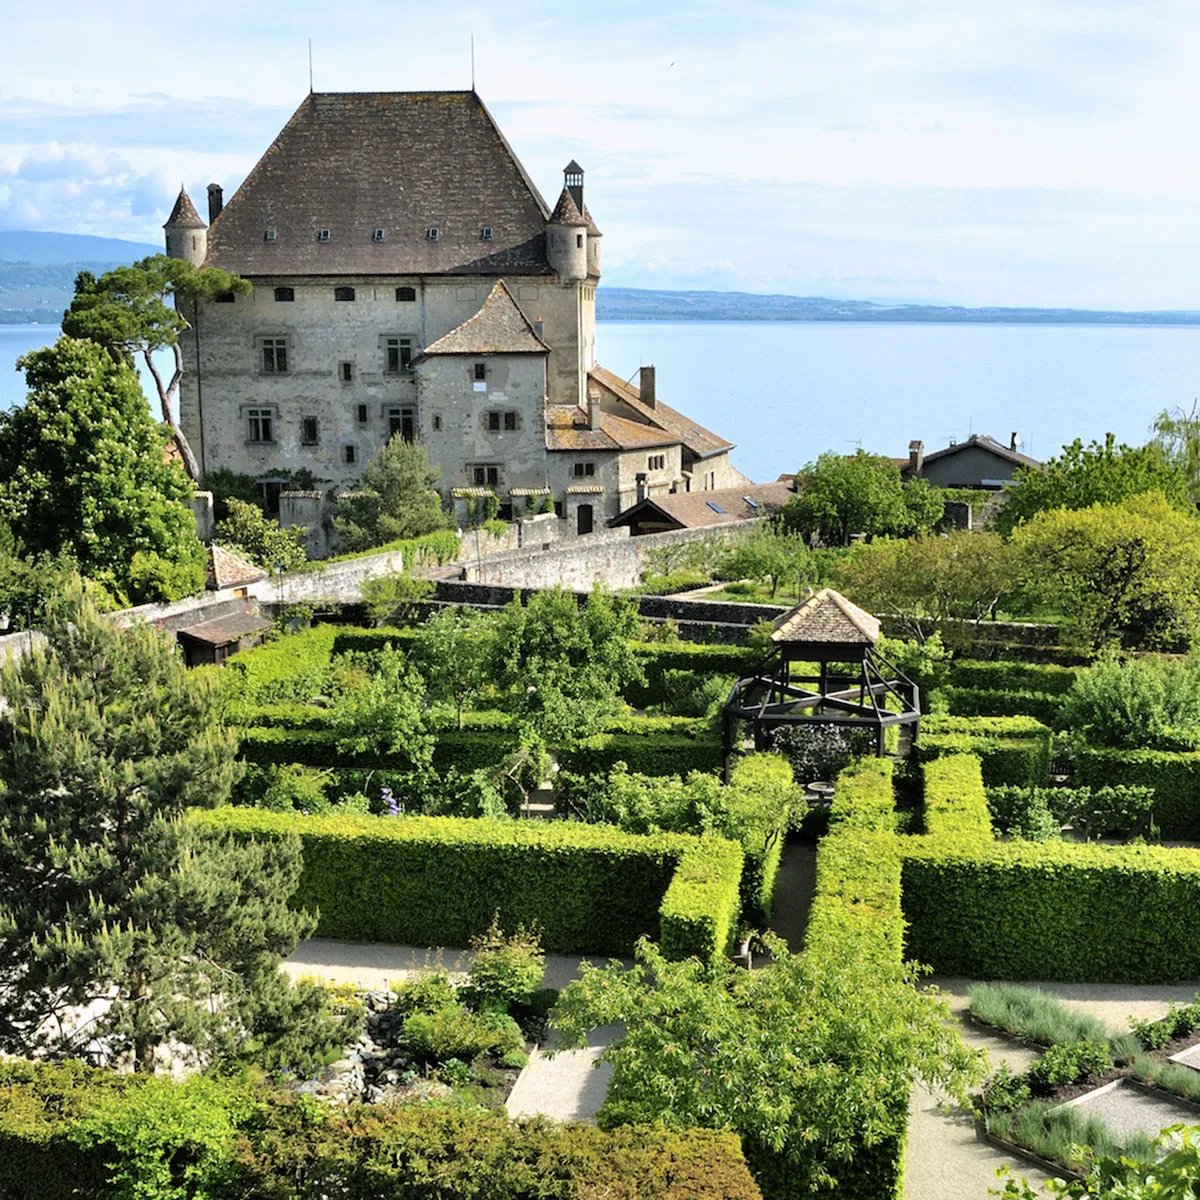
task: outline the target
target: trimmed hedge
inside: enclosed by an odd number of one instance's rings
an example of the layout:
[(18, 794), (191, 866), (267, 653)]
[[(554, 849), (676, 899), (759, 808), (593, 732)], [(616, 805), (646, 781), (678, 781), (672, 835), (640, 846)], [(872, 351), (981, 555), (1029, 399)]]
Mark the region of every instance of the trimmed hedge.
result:
[(584, 739), (570, 747), (555, 752), (562, 769), (581, 775), (607, 773), (619, 762), (624, 762), (631, 772), (649, 775), (684, 775), (691, 771), (716, 772), (723, 766), (723, 745), (717, 737), (692, 738), (675, 735), (640, 736), (633, 734), (609, 734), (605, 733)]
[(1040, 722), (1029, 716), (1008, 716), (974, 717), (933, 715), (922, 720), (920, 735), (913, 747), (913, 755), (918, 763), (925, 763), (948, 754), (976, 754), (981, 758), (984, 783), (988, 786), (1016, 785), (1039, 786), (1048, 782), (1052, 748), (1052, 732)]
[(261, 646), (234, 654), (227, 659), (220, 677), (221, 691), (235, 702), (246, 704), (272, 704), (284, 702), (305, 702), (315, 695), (327, 694), (332, 680), (332, 648), (336, 633), (335, 627), (322, 625), (268, 642)]
[(679, 643), (634, 643), (632, 648), (645, 673), (645, 682), (628, 685), (623, 695), (627, 702), (638, 708), (667, 703), (670, 698), (666, 686), (666, 672), (671, 671), (688, 671), (709, 675), (728, 675), (741, 677), (764, 657), (763, 651), (742, 645)]
[(1078, 674), (1077, 670), (1052, 664), (1021, 662), (1005, 660), (985, 660), (956, 659), (951, 668), (950, 682), (955, 687), (996, 691), (1046, 693), (1060, 696), (1070, 691)]
[(1200, 910), (1200, 850), (1139, 846), (1118, 847), (1047, 842), (984, 842), (973, 836), (905, 839), (903, 874), (904, 913), (909, 923), (908, 956), (931, 965), (935, 972), (986, 979), (1050, 979), (1073, 981), (1148, 983), (1196, 978), (1200, 973), (1200, 940), (1195, 937), (1195, 913)]
[(952, 836), (990, 840), (993, 834), (979, 756), (970, 754), (946, 756), (926, 763), (923, 768), (926, 830), (929, 837)]
[[(586, 1124), (507, 1120), (502, 1112), (430, 1106), (329, 1106), (317, 1121), (305, 1096), (230, 1086), (201, 1109), (199, 1128), (179, 1124), (188, 1086), (66, 1064), (14, 1063), (0, 1065), (0, 1195), (9, 1200), (105, 1200), (115, 1193), (106, 1180), (118, 1160), (141, 1195), (203, 1195), (213, 1200), (277, 1197), (311, 1200), (327, 1197), (438, 1197), (442, 1200), (523, 1200), (528, 1197), (607, 1197), (611, 1200), (762, 1200), (733, 1133), (630, 1125), (607, 1132)], [(104, 1099), (118, 1099), (116, 1126), (139, 1131), (116, 1144), (99, 1143), (85, 1150), (74, 1134)], [(210, 1129), (225, 1124), (235, 1135), (224, 1147)]]
[[(630, 955), (639, 935), (660, 939), (665, 919), (673, 953), (713, 960), (725, 952), (736, 910), (742, 862), (741, 846), (721, 839), (668, 834), (645, 838), (597, 825), (436, 817), (311, 816), (231, 807), (195, 811), (191, 818), (203, 827), (246, 837), (297, 834), (302, 841), (304, 866), (293, 903), (319, 912), (318, 936), (399, 944), (462, 946), (488, 927), (495, 912), (506, 928), (538, 922), (546, 949), (556, 952)], [(682, 871), (679, 888), (671, 893), (675, 875)]]
[(958, 716), (996, 716), (1027, 715), (1049, 725), (1056, 723), (1062, 698), (1056, 693), (1022, 690), (1006, 690), (951, 686), (943, 689), (951, 714)]
[(1076, 783), (1094, 788), (1106, 786), (1142, 786), (1151, 788), (1155, 795), (1152, 816), (1163, 838), (1170, 840), (1200, 841), (1200, 752), (1182, 752), (1081, 747), (1075, 753)]

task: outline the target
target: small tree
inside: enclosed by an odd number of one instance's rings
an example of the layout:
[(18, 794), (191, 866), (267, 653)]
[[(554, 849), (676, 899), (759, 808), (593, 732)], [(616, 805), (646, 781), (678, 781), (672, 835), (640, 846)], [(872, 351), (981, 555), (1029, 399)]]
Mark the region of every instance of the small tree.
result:
[(94, 343), (62, 337), (53, 345), (20, 358), (30, 391), (25, 404), (0, 416), (0, 515), (28, 554), (34, 557), (67, 555), (84, 574), (134, 601), (176, 598), (202, 588), (204, 556), (190, 506), (194, 486), (177, 466), (164, 460), (165, 429), (151, 418), (133, 368)]
[[(199, 303), (227, 293), (246, 294), (251, 290), (250, 282), (217, 268), (197, 269), (188, 262), (158, 254), (106, 273), (97, 279), (91, 272), (81, 272), (76, 279), (75, 296), (63, 319), (63, 333), (69, 337), (90, 339), (132, 365), (133, 356), (139, 353), (157, 388), (162, 421), (169, 426), (189, 477), (196, 483), (201, 478), (198, 463), (173, 411), (183, 370), (183, 355), (178, 339), (190, 326), (184, 312), (191, 312), (194, 321)], [(155, 351), (171, 349), (175, 363), (169, 380), (165, 382), (153, 359)]]
[[(295, 839), (258, 843), (204, 833), (184, 816), (187, 807), (220, 804), (236, 775), (235, 738), (217, 725), (214, 681), (186, 670), (170, 639), (147, 625), (123, 631), (98, 616), (77, 585), (53, 605), (45, 627), (49, 645), (0, 668), (0, 687), (7, 701), (0, 735), (0, 1050), (73, 1057), (94, 1040), (115, 1056), (129, 1055), (140, 1072), (154, 1072), (163, 1043), (181, 1043), (206, 1056), (257, 1054), (261, 1059), (302, 1069), (340, 1036), (317, 993), (293, 988), (277, 965), (313, 927), (313, 918), (286, 905), (300, 875), (299, 845)], [(77, 1012), (91, 1005), (86, 1022)]]
[(751, 535), (735, 544), (719, 563), (719, 575), (731, 579), (747, 578), (768, 584), (770, 597), (774, 598), (781, 582), (795, 583), (798, 588), (817, 579), (817, 568), (813, 553), (799, 533), (787, 533), (770, 524), (760, 523)]
[(227, 502), (228, 515), (216, 524), (214, 531), (214, 541), (240, 554), (262, 567), (270, 569), (277, 565), (284, 571), (294, 570), (309, 560), (302, 540), (306, 531), (302, 528), (284, 530), (277, 521), (265, 516), (260, 508), (254, 504), (231, 497)]
[(1188, 477), (1183, 467), (1167, 453), (1164, 442), (1137, 448), (1116, 444), (1114, 434), (1108, 433), (1103, 444), (1094, 441), (1086, 448), (1079, 439), (1064, 447), (1061, 455), (1046, 462), (1042, 468), (1018, 467), (1013, 482), (1005, 488), (1006, 499), (993, 524), (1005, 536), (1040, 513), (1061, 509), (1080, 510), (1095, 505), (1116, 505), (1133, 496), (1155, 491), (1161, 493), (1172, 507), (1187, 510), (1195, 508), (1189, 499)]
[(454, 704), (458, 727), (462, 728), (463, 711), (468, 701), (480, 694), (489, 682), (489, 668), (494, 648), (496, 619), (466, 607), (442, 608), (417, 629), (411, 652), (426, 681), (429, 695), (434, 701)]
[(365, 468), (358, 488), (342, 497), (336, 502), (333, 518), (334, 528), (348, 551), (357, 552), (398, 540), (419, 537), (449, 525), (436, 490), (438, 470), (430, 466), (424, 446), (395, 434)]
[(1159, 412), (1152, 424), (1153, 444), (1160, 448), (1166, 459), (1180, 468), (1183, 472), (1187, 481), (1189, 495), (1193, 503), (1200, 505), (1200, 401), (1194, 401), (1189, 412), (1179, 407)]

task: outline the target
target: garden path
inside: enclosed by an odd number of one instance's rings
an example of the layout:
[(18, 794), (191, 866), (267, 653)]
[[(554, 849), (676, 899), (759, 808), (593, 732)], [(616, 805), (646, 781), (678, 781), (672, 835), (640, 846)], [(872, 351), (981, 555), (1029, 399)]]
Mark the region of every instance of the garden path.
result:
[[(973, 1120), (964, 1110), (944, 1111), (936, 1097), (924, 1088), (915, 1088), (910, 1103), (910, 1123), (906, 1162), (906, 1197), (910, 1200), (987, 1200), (991, 1188), (999, 1187), (994, 1170), (1003, 1165), (1037, 1184), (1049, 1178), (1028, 1162), (1011, 1158), (976, 1138)], [(1151, 985), (1033, 983), (1058, 998), (1069, 1007), (1093, 1014), (1115, 1033), (1128, 1030), (1128, 1017), (1155, 1018), (1165, 1015), (1170, 1002), (1188, 1002), (1200, 989), (1200, 982)], [(940, 989), (956, 1018), (962, 1021), (960, 1032), (967, 1043), (987, 1050), (993, 1067), (1006, 1060), (1014, 1071), (1024, 1071), (1038, 1055), (1036, 1051), (1009, 1040), (985, 1034), (965, 1020), (971, 980), (933, 976), (927, 983)]]

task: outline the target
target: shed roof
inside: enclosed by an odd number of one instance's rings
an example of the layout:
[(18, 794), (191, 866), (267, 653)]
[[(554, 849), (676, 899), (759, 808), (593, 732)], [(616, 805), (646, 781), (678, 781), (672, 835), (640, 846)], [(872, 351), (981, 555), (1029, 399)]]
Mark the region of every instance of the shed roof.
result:
[(241, 586), (267, 578), (267, 572), (263, 569), (227, 548), (215, 544), (209, 547), (208, 561), (206, 567), (206, 587), (210, 590), (219, 590), (230, 587)]
[[(313, 93), (307, 96), (211, 226), (207, 263), (250, 276), (401, 274), (553, 274), (544, 249), (548, 207), (475, 91), (447, 92), (366, 92)], [(330, 230), (329, 241), (317, 241), (320, 229)], [(490, 241), (482, 239), (485, 226), (493, 232)], [(383, 241), (373, 240), (376, 229), (383, 229)], [(267, 229), (274, 229), (274, 241), (265, 241)]]
[(808, 598), (796, 607), (776, 620), (771, 637), (774, 642), (797, 642), (870, 645), (877, 641), (880, 631), (880, 621), (831, 588), (825, 588)]
[(265, 631), (272, 627), (272, 622), (259, 614), (251, 612), (243, 612), (207, 620), (179, 631), (179, 636), (217, 647), (232, 644), (251, 634)]
[(549, 347), (539, 338), (503, 281), (498, 279), (478, 312), (423, 350), (418, 359), (434, 355), (512, 353), (549, 353)]
[[(988, 435), (971, 435), (968, 439), (937, 451), (924, 455), (923, 464), (958, 454), (973, 447), (984, 450), (1015, 466), (1038, 468), (1042, 466), (1040, 461), (1012, 449)], [(907, 475), (912, 474), (910, 458), (894, 460), (900, 465), (902, 474)]]

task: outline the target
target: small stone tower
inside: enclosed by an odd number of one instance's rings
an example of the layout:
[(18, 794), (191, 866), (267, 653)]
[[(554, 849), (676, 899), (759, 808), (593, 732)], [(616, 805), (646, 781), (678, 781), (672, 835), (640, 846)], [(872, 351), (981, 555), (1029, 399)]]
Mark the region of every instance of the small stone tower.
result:
[(583, 171), (573, 160), (564, 171), (564, 187), (554, 211), (547, 224), (547, 259), (562, 280), (581, 281), (588, 277), (588, 221), (582, 210), (583, 188)]
[(198, 268), (203, 262), (207, 252), (207, 226), (197, 212), (185, 189), (182, 186), (170, 216), (164, 226), (167, 256), (187, 261)]

